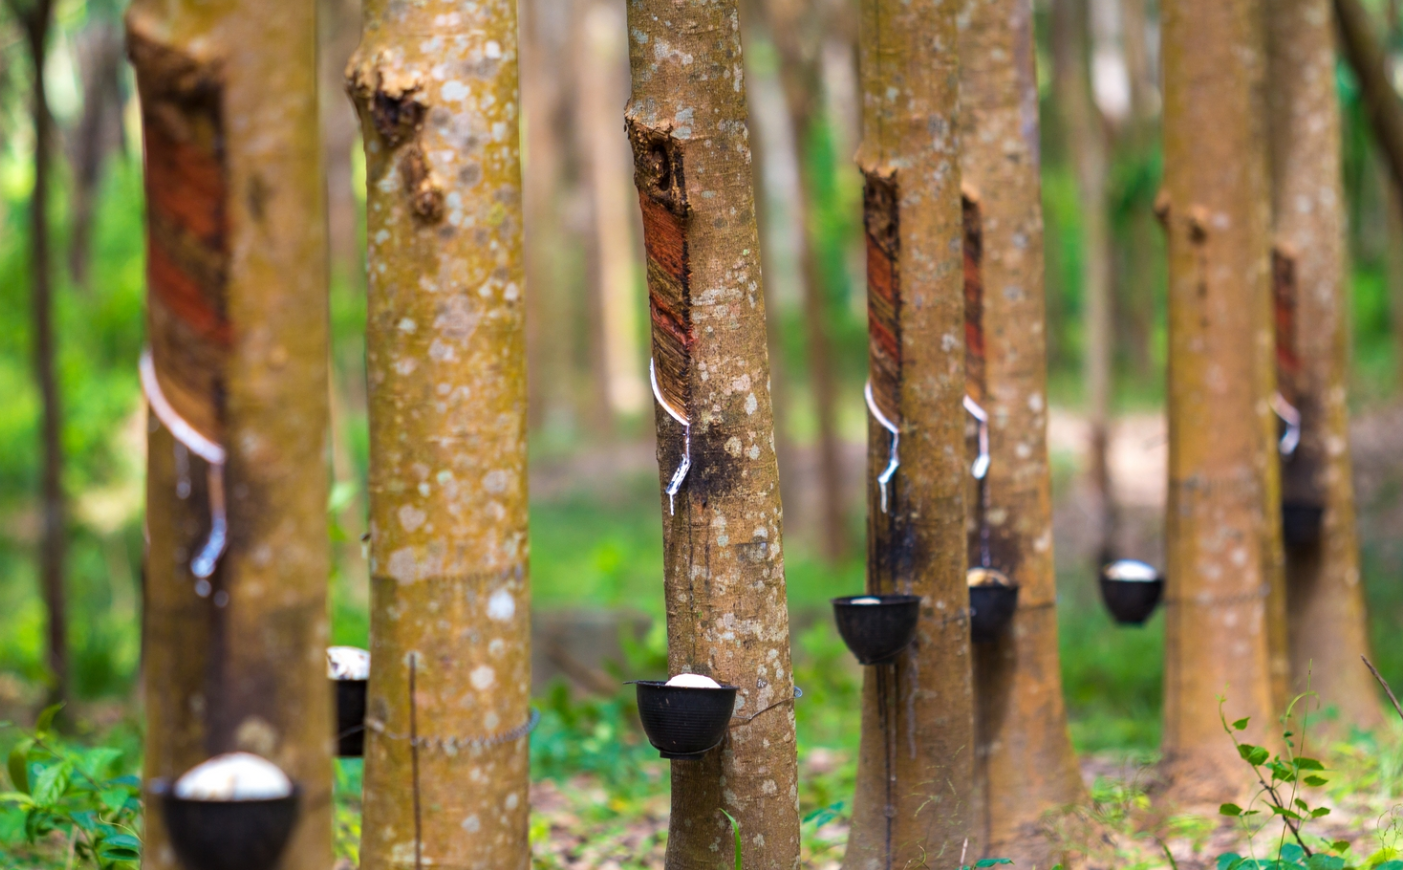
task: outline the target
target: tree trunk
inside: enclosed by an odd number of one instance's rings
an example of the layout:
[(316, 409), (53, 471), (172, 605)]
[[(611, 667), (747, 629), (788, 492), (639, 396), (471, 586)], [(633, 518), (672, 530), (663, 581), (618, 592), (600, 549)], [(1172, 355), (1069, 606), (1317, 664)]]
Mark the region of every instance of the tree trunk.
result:
[(584, 160), (588, 194), (593, 206), (592, 246), (594, 266), (592, 280), (598, 307), (600, 383), (604, 411), (609, 418), (636, 414), (646, 408), (647, 389), (638, 348), (636, 250), (629, 180), (628, 148), (614, 112), (624, 100), (625, 29), (622, 4), (592, 0), (582, 10), (575, 52), (579, 104), (577, 142)]
[(357, 120), (353, 108), (342, 98), (345, 66), (359, 39), (361, 0), (318, 0), (320, 33), (318, 58), (321, 107), (321, 130), (325, 169), (327, 196), (328, 251), (333, 275), (358, 296), (364, 289), (364, 268), (362, 264), (353, 173), (353, 149), (357, 143)]
[(83, 108), (78, 127), (73, 134), (70, 162), (72, 168), (71, 225), (68, 253), (69, 270), (75, 284), (85, 290), (89, 289), (89, 267), (93, 220), (107, 156), (123, 147), (122, 117), (124, 106), (121, 72), (124, 62), (122, 31), (117, 20), (96, 16), (79, 36), (76, 54), (79, 63), (83, 97)]
[(780, 72), (800, 173), (800, 183), (795, 193), (795, 218), (801, 224), (800, 283), (807, 349), (807, 366), (817, 420), (821, 553), (834, 564), (847, 553), (848, 536), (842, 487), (841, 447), (836, 418), (837, 380), (830, 338), (830, 317), (827, 310), (817, 227), (809, 212), (809, 196), (814, 187), (804, 152), (822, 115), (821, 43), (830, 11), (799, 0), (765, 0), (764, 7), (771, 35), (781, 57)]
[(62, 411), (53, 320), (52, 262), (48, 218), (48, 203), (53, 141), (53, 122), (46, 95), (47, 38), (52, 24), (53, 5), (51, 0), (36, 0), (33, 6), (22, 7), (17, 0), (8, 0), (9, 8), (22, 29), (31, 63), (31, 115), (34, 133), (34, 179), (30, 205), (30, 268), (34, 366), (42, 410), (39, 447), (42, 460), (40, 484), (41, 536), (39, 558), (39, 573), (47, 614), (46, 651), (51, 701), (66, 701), (68, 696), (68, 667), (64, 573), (66, 541), (66, 502), (63, 486)]
[(1292, 692), (1317, 691), (1322, 705), (1339, 707), (1341, 726), (1375, 727), (1383, 722), (1375, 685), (1359, 659), (1370, 651), (1355, 524), (1346, 394), (1349, 319), (1345, 311), (1347, 271), (1345, 201), (1340, 171), (1341, 133), (1334, 74), (1335, 57), (1329, 0), (1271, 0), (1268, 6), (1268, 83), (1273, 203), (1276, 255), (1277, 329), (1287, 332), (1277, 340), (1278, 389), (1301, 411), (1302, 443), (1282, 466), (1283, 502), (1324, 506), (1326, 512), (1320, 540), (1288, 550), (1286, 571)]
[(1388, 169), (1396, 192), (1403, 198), (1403, 106), (1389, 81), (1385, 63), (1386, 56), (1373, 27), (1368, 11), (1359, 0), (1333, 0), (1344, 56), (1358, 81), (1375, 138)]
[(962, 171), (971, 198), (966, 235), (976, 303), (982, 310), (983, 375), (973, 369), (988, 414), (991, 462), (986, 480), (990, 563), (1021, 586), (1014, 623), (997, 643), (975, 647), (977, 775), (983, 787), (986, 817), (985, 854), (1043, 867), (1055, 863), (1038, 824), (1047, 810), (1072, 803), (1082, 796), (1082, 786), (1068, 731), (1060, 681), (1047, 445), (1046, 350), (1037, 104), (1031, 6), (1028, 0), (965, 0), (960, 38)]
[(447, 16), (435, 7), (366, 0), (362, 42), (348, 68), (349, 91), (359, 110), (366, 149), (370, 249), (367, 366), (370, 386), (371, 674), (368, 703), (362, 866), (365, 870), (413, 865), (509, 870), (528, 867), (529, 621), (522, 203), (518, 145), (517, 4), (495, 0)]
[[(213, 754), (244, 749), (279, 764), (302, 789), (302, 810), (282, 867), (329, 867), (332, 861), (331, 816), (330, 698), (326, 676), (328, 544), (327, 523), (328, 344), (323, 185), (318, 134), (315, 4), (138, 1), (128, 13), (128, 44), (140, 91), (146, 160), (149, 361), (142, 366), (151, 414), (148, 443), (146, 596), (143, 677), (146, 703), (145, 776), (174, 777)], [(142, 865), (149, 870), (177, 867), (158, 813), (147, 815)]]
[(862, 732), (852, 826), (843, 866), (849, 870), (888, 867), (958, 868), (972, 838), (978, 856), (978, 818), (974, 805), (974, 709), (964, 555), (964, 347), (943, 338), (960, 335), (965, 320), (959, 154), (956, 114), (959, 95), (956, 10), (952, 4), (907, 5), (897, 0), (867, 0), (862, 5), (860, 59), (864, 140), (857, 159), (865, 178), (864, 215), (868, 276), (869, 377), (874, 404), (900, 431), (897, 472), (884, 489), (877, 479), (890, 461), (894, 436), (869, 413), (868, 486), (868, 592), (920, 595), (923, 599), (916, 641), (893, 662), (864, 668)]
[(1218, 722), (1218, 697), (1226, 685), (1229, 717), (1253, 717), (1245, 739), (1258, 744), (1267, 739), (1275, 712), (1270, 670), (1269, 605), (1278, 558), (1265, 550), (1278, 521), (1275, 425), (1268, 401), (1273, 388), (1268, 263), (1268, 199), (1264, 113), (1259, 103), (1265, 64), (1260, 6), (1253, 0), (1172, 0), (1164, 6), (1165, 186), (1159, 205), (1169, 244), (1169, 485), (1168, 489), (1164, 763), (1174, 797), (1186, 803), (1219, 802), (1244, 788), (1237, 755)]
[(1087, 35), (1089, 27), (1087, 0), (1055, 0), (1052, 11), (1053, 76), (1057, 99), (1061, 109), (1067, 152), (1073, 161), (1078, 184), (1084, 255), (1083, 286), (1086, 309), (1084, 373), (1087, 386), (1089, 472), (1098, 501), (1099, 516), (1095, 520), (1100, 541), (1096, 556), (1100, 564), (1112, 558), (1116, 537), (1116, 514), (1108, 461), (1114, 344), (1111, 291), (1111, 255), (1106, 187), (1107, 163), (1106, 130), (1091, 97)]
[(574, 344), (570, 328), (573, 318), (561, 314), (571, 309), (568, 290), (561, 279), (559, 263), (566, 239), (558, 216), (562, 208), (563, 84), (555, 65), (560, 55), (557, 36), (569, 14), (554, 0), (523, 0), (520, 4), (520, 81), (524, 119), (525, 148), (524, 199), (526, 334), (528, 361), (529, 420), (532, 430), (563, 421), (573, 424), (577, 412), (572, 400), (573, 375), (570, 360)]
[[(651, 315), (653, 356), (660, 394), (668, 407), (656, 407), (659, 471), (664, 486), (687, 456), (693, 464), (673, 497), (662, 495), (670, 671), (704, 674), (739, 687), (735, 717), (723, 745), (697, 760), (674, 761), (667, 861), (669, 870), (731, 866), (734, 852), (727, 811), (738, 821), (746, 868), (791, 870), (799, 860), (799, 829), (793, 693), (781, 537), (781, 505), (774, 448), (765, 325), (737, 4), (732, 0), (641, 0), (628, 6), (633, 93), (626, 114), (643, 219)], [(667, 409), (689, 421), (684, 428)]]

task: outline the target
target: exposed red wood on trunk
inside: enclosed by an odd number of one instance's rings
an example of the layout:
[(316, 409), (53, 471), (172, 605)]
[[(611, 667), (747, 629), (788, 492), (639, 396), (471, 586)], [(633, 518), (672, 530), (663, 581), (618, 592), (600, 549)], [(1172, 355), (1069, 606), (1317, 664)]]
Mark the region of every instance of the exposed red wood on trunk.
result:
[(899, 218), (896, 174), (865, 173), (864, 200), (864, 216), (868, 285), (869, 368), (874, 399), (886, 418), (901, 425), (900, 394), (902, 372), (900, 313), (901, 307)]
[(985, 346), (983, 325), (982, 240), (981, 214), (978, 198), (970, 193), (963, 193), (961, 199), (963, 223), (963, 254), (965, 317), (964, 324), (966, 355), (965, 363), (967, 390), (972, 398), (979, 402), (984, 400), (985, 386)]
[(1272, 285), (1275, 339), (1275, 352), (1278, 390), (1295, 405), (1297, 389), (1296, 378), (1300, 375), (1301, 365), (1296, 336), (1297, 292), (1296, 261), (1295, 254), (1277, 245), (1272, 252)]

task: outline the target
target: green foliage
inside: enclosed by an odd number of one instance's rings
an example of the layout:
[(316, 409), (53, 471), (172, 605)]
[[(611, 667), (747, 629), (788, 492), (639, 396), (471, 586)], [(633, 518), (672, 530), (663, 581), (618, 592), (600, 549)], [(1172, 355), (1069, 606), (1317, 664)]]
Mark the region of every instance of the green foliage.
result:
[(0, 844), (22, 842), (33, 848), (58, 835), (65, 841), (70, 864), (75, 860), (102, 870), (137, 870), (141, 846), (138, 829), (140, 810), (140, 781), (136, 776), (122, 772), (123, 751), (112, 747), (77, 748), (64, 743), (52, 727), (60, 705), (54, 705), (42, 711), (32, 732), (19, 739), (8, 755), (7, 770), (12, 790), (0, 794)]

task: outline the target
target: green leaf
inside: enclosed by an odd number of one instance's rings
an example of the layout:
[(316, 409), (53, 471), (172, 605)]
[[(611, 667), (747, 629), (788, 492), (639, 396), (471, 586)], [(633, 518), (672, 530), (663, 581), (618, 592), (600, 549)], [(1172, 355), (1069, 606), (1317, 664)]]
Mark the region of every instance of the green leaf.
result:
[(1259, 766), (1265, 763), (1270, 756), (1268, 752), (1265, 748), (1249, 744), (1239, 744), (1237, 748), (1241, 757), (1254, 766)]
[(1374, 870), (1403, 870), (1403, 860), (1394, 859), (1380, 863), (1374, 867)]
[[(1243, 811), (1241, 807), (1233, 803), (1224, 803), (1220, 805), (1219, 811), (1221, 815), (1232, 817), (1237, 817), (1241, 816)], [(1220, 862), (1222, 857), (1227, 856), (1220, 856)]]
[(740, 825), (732, 815), (724, 809), (719, 809), (732, 824), (734, 840), (734, 864), (735, 870), (743, 870), (742, 843)]
[(1310, 811), (1310, 818), (1314, 819), (1323, 817), (1330, 814), (1331, 810), (1327, 807), (1320, 807)]
[(1225, 853), (1217, 857), (1216, 866), (1216, 870), (1230, 870), (1234, 867), (1242, 860), (1240, 855), (1236, 853)]
[(16, 744), (12, 749), (8, 758), (8, 770), (12, 783), (17, 790), (26, 793), (30, 793), (30, 787), (28, 779), (28, 753), (33, 744), (33, 740), (25, 739)]
[(1010, 865), (1014, 863), (1011, 859), (1003, 858), (986, 858), (978, 861), (974, 864), (974, 868), (984, 868), (1007, 864)]
[(1232, 724), (1233, 729), (1240, 731), (1245, 730), (1250, 721), (1250, 717), (1245, 717), (1235, 721)]
[(26, 808), (33, 805), (33, 800), (29, 795), (22, 792), (13, 791), (11, 792), (0, 792), (0, 804), (15, 804), (22, 808)]
[(1341, 853), (1345, 853), (1349, 851), (1351, 847), (1350, 841), (1342, 840), (1337, 840), (1330, 844), (1331, 850)]
[(1270, 809), (1273, 814), (1297, 821), (1301, 820), (1301, 816), (1297, 813), (1291, 810), (1274, 805), (1270, 805)]
[(1309, 811), (1309, 806), (1303, 799), (1297, 798), (1294, 801), (1294, 805), (1300, 809), (1305, 811)]
[(70, 782), (72, 766), (70, 762), (64, 761), (52, 765), (43, 769), (35, 781), (33, 792), (35, 803), (41, 806), (52, 806), (58, 802), (66, 792)]
[(64, 705), (63, 703), (58, 703), (45, 708), (40, 714), (36, 722), (34, 729), (36, 736), (42, 736), (49, 733), (53, 730), (53, 723), (57, 715)]
[(112, 812), (120, 812), (127, 804), (131, 796), (131, 792), (127, 788), (107, 788), (100, 791), (97, 796), (100, 804)]
[(1279, 859), (1295, 863), (1299, 862), (1305, 858), (1305, 851), (1300, 845), (1293, 843), (1287, 843), (1282, 845), (1279, 854)]
[(1302, 770), (1324, 771), (1325, 767), (1321, 762), (1313, 758), (1303, 757), (1299, 757), (1294, 760), (1294, 764), (1297, 769)]
[(1324, 785), (1328, 783), (1328, 780), (1319, 776), (1313, 775), (1309, 775), (1303, 778), (1303, 781), (1306, 785), (1316, 787)]
[(1343, 870), (1345, 863), (1344, 859), (1338, 856), (1330, 855), (1321, 853), (1317, 853), (1309, 857), (1305, 862), (1305, 866), (1310, 870)]

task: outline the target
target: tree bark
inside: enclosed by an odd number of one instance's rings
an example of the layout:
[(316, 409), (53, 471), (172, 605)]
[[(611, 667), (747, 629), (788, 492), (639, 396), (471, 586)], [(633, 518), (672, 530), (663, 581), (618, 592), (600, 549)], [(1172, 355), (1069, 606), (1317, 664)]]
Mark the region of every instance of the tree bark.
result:
[(864, 139), (857, 160), (865, 176), (864, 215), (868, 276), (869, 375), (874, 403), (899, 430), (899, 468), (884, 492), (876, 479), (889, 464), (893, 436), (869, 413), (868, 460), (868, 592), (916, 594), (923, 598), (916, 639), (893, 663), (864, 668), (862, 732), (852, 826), (843, 866), (849, 870), (918, 866), (957, 869), (972, 838), (973, 856), (979, 853), (974, 794), (974, 707), (964, 555), (964, 347), (958, 339), (965, 321), (958, 130), (959, 64), (956, 10), (952, 4), (909, 5), (896, 0), (865, 0), (861, 7), (860, 60)]
[(94, 215), (107, 156), (123, 147), (122, 115), (124, 106), (121, 73), (124, 61), (122, 32), (118, 20), (96, 16), (78, 37), (77, 57), (82, 84), (83, 108), (78, 126), (73, 135), (70, 157), (72, 172), (71, 208), (72, 214), (68, 254), (69, 271), (75, 284), (84, 290), (89, 289), (89, 266)]
[(830, 337), (830, 318), (826, 301), (818, 233), (809, 211), (809, 195), (813, 188), (804, 151), (822, 115), (821, 48), (827, 22), (834, 12), (822, 5), (790, 0), (764, 0), (763, 4), (771, 35), (781, 56), (780, 79), (785, 96), (801, 179), (795, 194), (795, 214), (801, 225), (800, 283), (807, 349), (807, 365), (817, 421), (821, 551), (830, 564), (838, 562), (848, 551), (848, 535), (842, 486), (841, 444), (837, 426), (837, 382)]
[(739, 687), (735, 717), (724, 743), (700, 760), (674, 761), (667, 868), (681, 870), (731, 865), (734, 846), (725, 810), (738, 821), (746, 868), (771, 870), (798, 866), (799, 828), (793, 697), (781, 534), (781, 504), (773, 439), (764, 307), (747, 128), (738, 10), (734, 0), (641, 0), (628, 6), (632, 94), (626, 114), (643, 220), (651, 314), (653, 357), (661, 396), (689, 425), (680, 425), (661, 404), (656, 410), (659, 472), (664, 487), (687, 454), (693, 463), (674, 500), (661, 496), (670, 671), (700, 673)]
[(529, 616), (522, 203), (518, 141), (517, 4), (496, 0), (448, 14), (436, 7), (367, 0), (362, 41), (347, 70), (348, 88), (360, 114), (366, 147), (369, 251), (367, 366), (370, 386), (371, 672), (368, 702), (362, 868), (440, 866), (502, 870), (528, 867)]
[(39, 447), (42, 460), (40, 484), (41, 535), (39, 557), (39, 577), (47, 615), (46, 638), (46, 662), (49, 672), (51, 702), (66, 701), (68, 696), (68, 666), (64, 572), (66, 541), (66, 500), (63, 488), (62, 409), (53, 321), (52, 258), (49, 231), (48, 204), (53, 142), (53, 122), (47, 99), (45, 70), (48, 37), (54, 9), (51, 0), (37, 0), (28, 8), (16, 0), (6, 2), (22, 30), (31, 64), (31, 116), (34, 133), (34, 179), (30, 205), (30, 258), (32, 353), (42, 410)]
[(1079, 193), (1084, 263), (1082, 282), (1086, 304), (1084, 369), (1087, 388), (1089, 473), (1098, 501), (1098, 563), (1112, 560), (1116, 537), (1116, 513), (1108, 460), (1114, 348), (1112, 309), (1112, 270), (1107, 193), (1107, 130), (1092, 100), (1087, 35), (1089, 27), (1087, 0), (1055, 0), (1052, 11), (1053, 76), (1057, 99), (1061, 109), (1067, 151), (1074, 164)]
[(342, 98), (345, 66), (360, 37), (361, 0), (318, 0), (320, 33), (318, 58), (321, 105), (321, 126), (327, 194), (328, 251), (333, 275), (358, 296), (364, 289), (364, 269), (362, 262), (352, 166), (358, 124), (353, 108)]
[(1037, 102), (1031, 4), (1026, 0), (966, 0), (960, 23), (962, 179), (970, 194), (966, 257), (982, 318), (983, 373), (972, 371), (988, 414), (991, 461), (987, 478), (990, 563), (1022, 586), (1013, 624), (997, 643), (975, 647), (976, 769), (986, 805), (984, 853), (1042, 867), (1056, 863), (1038, 825), (1047, 810), (1075, 802), (1083, 791), (1069, 735), (1060, 681), (1047, 445), (1046, 352)]
[(1335, 53), (1328, 0), (1270, 0), (1267, 20), (1272, 187), (1277, 266), (1275, 283), (1278, 338), (1276, 359), (1280, 390), (1302, 414), (1302, 443), (1282, 466), (1283, 501), (1325, 506), (1326, 512), (1320, 540), (1287, 551), (1286, 570), (1292, 692), (1317, 691), (1322, 705), (1338, 707), (1342, 726), (1374, 727), (1383, 723), (1375, 685), (1358, 660), (1370, 652), (1355, 524), (1346, 391), (1349, 318), (1345, 310), (1347, 271), (1345, 200), (1340, 170), (1341, 130), (1334, 75)]
[(1403, 106), (1388, 79), (1383, 48), (1374, 30), (1368, 11), (1359, 0), (1333, 0), (1343, 54), (1359, 83), (1363, 101), (1369, 117), (1375, 138), (1398, 196), (1403, 197)]
[(613, 114), (624, 100), (625, 25), (622, 4), (591, 0), (582, 10), (576, 54), (579, 109), (576, 141), (584, 158), (588, 194), (593, 206), (593, 283), (598, 304), (600, 383), (604, 411), (610, 418), (633, 415), (646, 408), (647, 390), (638, 343), (636, 249), (629, 181), (628, 146)]
[[(146, 596), (144, 618), (145, 775), (173, 778), (213, 754), (244, 749), (279, 765), (302, 788), (301, 811), (283, 867), (327, 867), (332, 863), (330, 700), (326, 677), (328, 543), (327, 526), (328, 341), (323, 188), (318, 130), (314, 3), (138, 1), (127, 14), (128, 44), (140, 91), (146, 160), (149, 366), (142, 364), (151, 412), (148, 443)], [(177, 867), (158, 812), (147, 815), (142, 865), (149, 870)], [(216, 548), (221, 491), (227, 504), (227, 547)]]
[(1262, 93), (1265, 65), (1261, 10), (1256, 0), (1173, 0), (1164, 6), (1165, 186), (1159, 202), (1169, 247), (1169, 482), (1167, 539), (1165, 765), (1173, 796), (1184, 803), (1219, 802), (1243, 789), (1237, 754), (1220, 729), (1217, 697), (1227, 687), (1227, 714), (1253, 718), (1244, 740), (1264, 743), (1274, 719), (1269, 611), (1279, 557), (1268, 551), (1279, 522), (1275, 424), (1268, 401), (1274, 385), (1268, 260), (1269, 200)]

